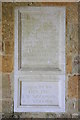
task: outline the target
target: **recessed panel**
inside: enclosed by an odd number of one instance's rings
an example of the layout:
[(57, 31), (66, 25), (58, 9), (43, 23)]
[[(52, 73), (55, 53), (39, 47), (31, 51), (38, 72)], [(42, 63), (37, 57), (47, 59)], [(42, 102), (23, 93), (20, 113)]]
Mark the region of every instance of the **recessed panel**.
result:
[(21, 28), (21, 34), (20, 32), (21, 40), (21, 58), (21, 67), (24, 68), (57, 68), (59, 69), (59, 65), (60, 65), (62, 61), (61, 60), (61, 56), (60, 45), (61, 39), (60, 37), (62, 29), (63, 24), (61, 24), (61, 17), (62, 13), (61, 13), (60, 9), (56, 9), (51, 7), (34, 7), (30, 9), (25, 11), (26, 12), (21, 12), (20, 22)]
[(30, 106), (35, 106), (33, 105), (38, 106), (59, 106), (59, 82), (22, 82), (21, 87), (21, 105)]

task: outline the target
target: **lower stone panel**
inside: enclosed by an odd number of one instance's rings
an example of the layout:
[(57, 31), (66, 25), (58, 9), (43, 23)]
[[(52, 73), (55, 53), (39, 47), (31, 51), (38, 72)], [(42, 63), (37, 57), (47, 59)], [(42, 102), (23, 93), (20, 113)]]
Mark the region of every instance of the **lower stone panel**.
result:
[[(2, 118), (4, 118), (9, 120), (10, 118), (16, 118), (16, 119), (20, 119), (21, 118), (21, 120), (24, 120), (26, 117), (28, 120), (36, 119), (36, 118), (43, 118), (47, 120), (48, 118), (60, 118), (61, 120), (65, 118), (67, 118), (67, 120), (69, 120), (70, 119), (70, 120), (73, 120), (73, 118), (76, 118), (76, 120), (78, 120), (77, 118), (79, 118), (80, 117), (80, 115), (77, 114), (75, 113), (75, 114), (67, 114), (66, 112), (65, 114), (59, 114), (59, 113), (58, 114), (55, 114), (55, 113), (22, 113), (20, 114), (20, 113), (17, 113), (17, 114), (15, 113), (14, 114), (2, 114)], [(71, 119), (72, 118), (72, 119)]]

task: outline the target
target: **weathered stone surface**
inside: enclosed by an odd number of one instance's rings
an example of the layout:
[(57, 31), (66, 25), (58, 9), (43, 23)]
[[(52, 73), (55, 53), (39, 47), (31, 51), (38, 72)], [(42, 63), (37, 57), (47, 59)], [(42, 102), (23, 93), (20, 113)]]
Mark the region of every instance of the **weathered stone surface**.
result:
[(40, 113), (36, 112), (38, 113), (22, 113), (19, 115), (21, 119), (22, 118), (45, 118), (47, 113), (46, 114), (44, 113)]
[(78, 98), (80, 101), (80, 74), (78, 77)]
[(13, 2), (15, 0), (0, 0), (0, 2)]
[(68, 56), (67, 54), (66, 61), (66, 72), (68, 73), (72, 73), (72, 56)]
[(20, 118), (19, 114), (20, 116), (20, 113), (3, 113), (2, 118), (5, 119), (11, 119), (18, 118), (19, 119)]
[(2, 103), (2, 112), (5, 113), (13, 113), (13, 101), (9, 99), (5, 99), (7, 100), (3, 100)]
[(0, 113), (0, 120), (2, 120), (2, 113)]
[(66, 69), (67, 73), (70, 74), (78, 73), (77, 67), (78, 68), (76, 65), (74, 69), (74, 67), (72, 61), (73, 63), (75, 54), (78, 54), (78, 11), (77, 2), (75, 5), (74, 3), (72, 4), (71, 5), (66, 7), (66, 64), (67, 62)]
[(0, 98), (0, 112), (2, 112), (2, 100)]
[(2, 23), (0, 21), (0, 56), (2, 53)]
[[(69, 113), (40, 113), (36, 112), (38, 113), (20, 113), (18, 114), (20, 118), (72, 118), (72, 115)], [(14, 115), (15, 117), (15, 114)]]
[(67, 24), (71, 24), (69, 23), (74, 24), (78, 24), (78, 5), (77, 4), (79, 3), (74, 3), (72, 4), (66, 8), (66, 12), (67, 16), (66, 14), (67, 20)]
[(11, 56), (3, 56), (2, 59), (2, 71), (5, 72), (11, 72), (13, 69), (13, 57)]
[[(64, 0), (0, 0), (0, 2), (64, 2)], [(78, 2), (78, 0), (65, 0), (65, 2)]]
[[(0, 0), (0, 2), (64, 2), (64, 0)], [(65, 0), (65, 2), (78, 2), (80, 0)]]
[(2, 99), (2, 73), (0, 73), (0, 99)]
[(67, 24), (66, 28), (67, 26), (66, 34), (67, 32), (66, 39), (66, 51), (68, 55), (71, 54), (69, 55), (73, 55), (77, 53), (78, 53), (78, 25), (76, 24)]
[(3, 100), (5, 98), (11, 98), (11, 87), (10, 74), (4, 74), (3, 72), (2, 77), (2, 96)]
[(63, 118), (61, 119), (66, 118), (72, 118), (72, 114), (70, 113), (62, 113), (60, 114), (60, 118)]
[(5, 41), (5, 53), (8, 54), (13, 54), (14, 52), (14, 42), (12, 41)]
[(0, 23), (2, 19), (2, 3), (0, 1)]
[(74, 62), (75, 66), (77, 63), (79, 66), (80, 62), (80, 55), (78, 55), (74, 57)]
[(78, 101), (78, 110), (80, 113), (80, 98)]
[(5, 43), (6, 42), (2, 41), (2, 53), (1, 54), (3, 55), (5, 51)]
[[(2, 22), (8, 22), (9, 23), (14, 21), (14, 13), (13, 8), (14, 4), (12, 3), (2, 3), (2, 10), (3, 8), (2, 13), (2, 20), (3, 18)], [(7, 14), (6, 15), (6, 13), (7, 13)]]
[(72, 71), (73, 75), (74, 73), (79, 74), (80, 74), (80, 55), (79, 54), (75, 54), (74, 58), (73, 59)]
[(10, 79), (11, 91), (11, 99), (14, 100), (14, 72), (11, 72), (10, 75)]
[(80, 80), (79, 81), (80, 77), (80, 76), (76, 75), (69, 77), (68, 86), (68, 97), (71, 98), (77, 98), (77, 100), (79, 96), (78, 95), (78, 91), (79, 93), (78, 88), (79, 84), (78, 84)]
[(78, 102), (75, 98), (73, 99), (68, 99), (66, 103), (66, 112), (68, 113), (72, 113), (70, 114), (74, 113), (78, 113)]
[(78, 24), (74, 24), (73, 27), (72, 34), (71, 38), (73, 42), (73, 48), (72, 51), (73, 49), (72, 54), (74, 57), (74, 54), (78, 54), (78, 48), (79, 50), (78, 41), (79, 43), (78, 36)]
[(0, 55), (2, 52), (2, 41), (0, 41)]
[(13, 41), (14, 39), (14, 26), (13, 22), (6, 22), (8, 21), (2, 23), (2, 40), (5, 40), (3, 41), (7, 40), (10, 41), (8, 40)]
[(19, 117), (22, 118), (72, 118), (72, 115), (69, 113), (20, 113)]
[(2, 41), (2, 23), (0, 21), (0, 41)]
[(66, 34), (67, 32), (66, 41), (66, 60), (67, 64), (66, 69), (67, 69), (67, 73), (71, 74), (71, 73), (75, 74), (73, 73), (78, 73), (78, 68), (77, 64), (74, 64), (74, 57), (78, 55), (78, 28), (77, 24), (70, 24), (68, 25), (67, 23), (67, 29)]
[(75, 114), (72, 114), (72, 118), (78, 118), (78, 114), (77, 113), (73, 113)]
[(0, 54), (0, 72), (2, 72), (2, 56)]
[[(70, 118), (79, 118), (77, 113), (70, 114), (70, 113), (62, 113), (60, 114), (58, 113), (58, 114), (55, 114), (55, 113), (3, 113), (3, 114), (1, 114), (3, 119), (5, 118), (5, 119), (11, 119), (12, 118), (13, 119), (17, 118), (17, 119), (22, 119), (23, 118), (24, 120), (26, 120), (26, 118), (28, 118), (28, 120), (32, 120), (33, 117), (35, 120), (37, 120), (37, 118), (39, 119), (39, 118), (47, 118), (48, 119), (48, 118), (57, 118), (57, 119), (60, 118), (61, 119), (62, 118), (63, 119), (64, 118), (64, 119), (67, 118), (70, 119)], [(22, 115), (23, 114), (24, 116), (23, 117), (21, 117)], [(43, 114), (46, 116), (43, 116)], [(36, 117), (37, 115), (38, 117)], [(26, 117), (25, 116), (26, 116)], [(43, 117), (42, 116), (43, 116)], [(48, 116), (48, 117), (47, 117)], [(56, 116), (56, 117), (55, 116)], [(59, 117), (58, 117), (59, 116)], [(76, 119), (77, 120), (77, 119)]]

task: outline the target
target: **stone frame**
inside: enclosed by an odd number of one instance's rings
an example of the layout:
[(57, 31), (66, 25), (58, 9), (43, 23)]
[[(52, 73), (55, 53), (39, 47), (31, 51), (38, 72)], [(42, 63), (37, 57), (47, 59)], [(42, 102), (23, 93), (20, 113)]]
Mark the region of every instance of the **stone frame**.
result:
[[(21, 48), (21, 41), (20, 37), (18, 36), (22, 33), (18, 33), (18, 29), (20, 29), (20, 26), (18, 25), (21, 25), (20, 20), (21, 19), (20, 14), (21, 13), (30, 8), (31, 7), (19, 7), (15, 8), (15, 43), (14, 48), (15, 52), (14, 57), (14, 110), (15, 112), (38, 112), (36, 111), (41, 112), (65, 112), (65, 11), (65, 7), (53, 7), (53, 8), (58, 10), (59, 8), (59, 12), (61, 9), (61, 14), (63, 19), (60, 20), (61, 24), (63, 24), (64, 23), (63, 27), (62, 25), (61, 28), (60, 37), (59, 41), (60, 46), (59, 47), (61, 60), (59, 61), (61, 65), (58, 66), (61, 67), (56, 70), (55, 71), (54, 67), (52, 71), (47, 71), (47, 72), (43, 70), (45, 72), (42, 74), (39, 70), (38, 72), (33, 70), (33, 72), (32, 74), (30, 69), (29, 71), (26, 69), (24, 70), (21, 66), (20, 58), (21, 56), (21, 52), (20, 54)], [(49, 77), (52, 73), (54, 77), (57, 81), (58, 79), (60, 80), (58, 86), (60, 91), (59, 100), (60, 98), (59, 102), (59, 106), (54, 106), (51, 108), (48, 106), (47, 105), (45, 110), (45, 107), (44, 107), (39, 106), (37, 109), (36, 105), (34, 108), (32, 105), (32, 109), (31, 106), (29, 107), (24, 106), (26, 107), (20, 105), (20, 91), (21, 85), (20, 87), (20, 82), (22, 82), (25, 80), (20, 80), (20, 79), (23, 75), (23, 79), (25, 75), (27, 75), (27, 79), (29, 75), (33, 76), (33, 78), (35, 78), (34, 76), (37, 74), (41, 74), (44, 75), (51, 74), (48, 77)], [(45, 77), (46, 80), (48, 78), (46, 77)], [(37, 9), (41, 8), (39, 7), (40, 8), (35, 8)], [(30, 107), (31, 109), (31, 111), (30, 111)], [(64, 32), (64, 36), (63, 34)], [(20, 39), (20, 41), (18, 40)], [(25, 71), (27, 70), (27, 72)], [(32, 7), (31, 8), (32, 10)], [(64, 47), (61, 47), (62, 46)], [(48, 109), (50, 110), (47, 110)]]

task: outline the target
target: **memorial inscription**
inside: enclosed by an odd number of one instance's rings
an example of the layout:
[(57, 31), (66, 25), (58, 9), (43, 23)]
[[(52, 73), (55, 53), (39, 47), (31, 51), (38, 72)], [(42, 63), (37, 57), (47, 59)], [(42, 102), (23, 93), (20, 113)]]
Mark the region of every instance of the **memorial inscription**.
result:
[[(37, 106), (42, 105), (47, 105), (45, 106), (54, 105), (59, 105), (59, 98), (58, 100), (59, 94), (59, 83), (57, 82), (22, 82), (22, 94), (21, 99), (22, 97), (21, 102), (21, 104), (24, 105), (39, 105)], [(56, 88), (56, 92), (55, 90)]]
[[(25, 67), (32, 67), (30, 66), (39, 67), (37, 68), (41, 67), (43, 68), (48, 66), (49, 67), (53, 66), (54, 68), (57, 67), (58, 69), (59, 65), (59, 41), (58, 43), (60, 31), (58, 28), (60, 27), (60, 20), (56, 18), (60, 18), (60, 16), (58, 12), (56, 14), (56, 11), (52, 13), (48, 12), (45, 11), (43, 14), (40, 12), (35, 11), (33, 15), (33, 12), (31, 12), (27, 11), (26, 13), (22, 13), (21, 16), (21, 22), (22, 34), (21, 32), (22, 39), (21, 37), (22, 41), (22, 53), (21, 51), (22, 57), (22, 65), (23, 69)], [(57, 19), (57, 23), (56, 25), (56, 21)], [(54, 19), (55, 17), (55, 21)], [(53, 52), (54, 51), (56, 52)], [(53, 57), (54, 56), (56, 57)]]

